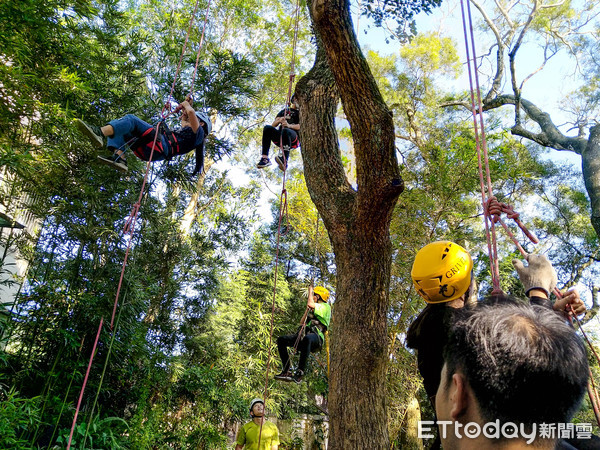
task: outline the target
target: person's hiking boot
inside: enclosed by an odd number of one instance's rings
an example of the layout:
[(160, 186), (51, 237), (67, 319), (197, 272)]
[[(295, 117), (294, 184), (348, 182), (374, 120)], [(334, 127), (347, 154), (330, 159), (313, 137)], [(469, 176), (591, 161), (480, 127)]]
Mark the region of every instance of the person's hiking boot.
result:
[(300, 370), (297, 370), (293, 376), (292, 378), (295, 383), (300, 384), (304, 375), (304, 371)]
[(285, 162), (283, 156), (277, 156), (276, 155), (275, 160), (278, 165), (278, 166), (281, 171), (285, 171), (287, 167), (287, 159)]
[(289, 371), (283, 371), (279, 374), (274, 376), (274, 379), (282, 381), (292, 381), (293, 379), (293, 377), (291, 371), (287, 370)]
[(101, 163), (111, 166), (119, 171), (119, 172), (126, 173), (128, 172), (127, 162), (126, 159), (122, 158), (122, 155), (118, 155), (117, 153), (112, 153), (114, 154), (110, 157), (97, 156)]
[(102, 148), (104, 145), (104, 141), (102, 132), (100, 127), (86, 124), (86, 123), (79, 119), (75, 119), (75, 124), (79, 131), (87, 137), (95, 148)]
[(268, 157), (263, 156), (260, 160), (256, 166), (257, 168), (261, 169), (270, 165), (271, 165), (271, 163)]

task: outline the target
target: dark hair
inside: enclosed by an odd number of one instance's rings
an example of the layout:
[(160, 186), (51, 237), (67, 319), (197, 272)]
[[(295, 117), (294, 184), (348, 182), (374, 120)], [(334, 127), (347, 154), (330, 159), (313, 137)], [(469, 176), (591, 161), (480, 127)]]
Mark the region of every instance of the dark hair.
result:
[(535, 423), (564, 423), (569, 421), (578, 408), (586, 389), (589, 369), (584, 345), (571, 326), (550, 309), (541, 306), (524, 304), (511, 299), (496, 299), (496, 301), (486, 301), (473, 308), (465, 308), (456, 314), (444, 353), (444, 359), (447, 366), (447, 384), (456, 371), (463, 373), (478, 402), (483, 420), (489, 422), (499, 419), (501, 423), (512, 422), (529, 426)]

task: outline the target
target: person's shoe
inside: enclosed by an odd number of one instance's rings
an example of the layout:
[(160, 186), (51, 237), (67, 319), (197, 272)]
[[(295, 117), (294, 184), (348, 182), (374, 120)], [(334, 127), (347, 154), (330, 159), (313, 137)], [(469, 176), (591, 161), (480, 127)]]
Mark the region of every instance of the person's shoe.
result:
[(270, 159), (266, 157), (262, 157), (258, 163), (256, 167), (260, 169), (261, 169), (270, 165), (271, 165)]
[(75, 124), (79, 131), (87, 137), (88, 137), (93, 146), (97, 148), (102, 148), (104, 145), (103, 135), (100, 127), (87, 124), (81, 120), (75, 118)]
[(300, 384), (304, 375), (304, 371), (300, 370), (297, 370), (293, 376), (292, 378), (295, 383)]
[(274, 379), (282, 381), (288, 381), (286, 382), (293, 381), (293, 377), (291, 372), (289, 371), (283, 371), (279, 374), (274, 376)]
[(285, 171), (287, 167), (287, 160), (285, 163), (283, 156), (276, 156), (275, 159), (276, 163), (278, 164), (279, 168), (281, 171)]
[(115, 153), (110, 157), (97, 156), (102, 163), (110, 166), (114, 168), (123, 173), (128, 173), (127, 161), (121, 156)]

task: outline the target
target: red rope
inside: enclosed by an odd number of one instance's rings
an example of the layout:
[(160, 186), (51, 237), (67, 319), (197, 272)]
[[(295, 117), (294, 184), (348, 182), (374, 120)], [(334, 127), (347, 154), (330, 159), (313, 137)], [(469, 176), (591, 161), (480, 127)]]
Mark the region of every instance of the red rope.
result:
[[(211, 4), (211, 0), (209, 0), (207, 6), (206, 10), (204, 23), (203, 27), (198, 51), (197, 53), (195, 65), (190, 89), (189, 96), (191, 96), (193, 92), (197, 73), (197, 68), (198, 68), (201, 51), (203, 47), (206, 27), (207, 23), (208, 15), (210, 8)], [(198, 3), (196, 3), (197, 8)]]
[[(263, 393), (263, 399), (265, 407), (268, 396), (268, 381), (272, 351), (272, 341), (274, 326), (274, 317), (276, 294), (278, 274), (280, 242), (280, 239), (282, 235), (281, 228), (282, 219), (284, 210), (287, 210), (287, 193), (285, 187), (286, 177), (286, 173), (284, 170), (283, 177), (283, 185), (282, 192), (280, 196), (280, 205), (278, 222), (276, 248), (274, 275), (274, 284), (272, 302), (269, 339), (267, 364), (265, 376), (265, 385)], [(259, 449), (262, 433), (262, 428), (264, 420), (264, 413), (259, 430), (258, 447)]]
[[(154, 139), (151, 150), (138, 200), (133, 206), (132, 210), (124, 226), (123, 233), (129, 235), (128, 245), (126, 250), (113, 307), (110, 325), (112, 331), (116, 313), (126, 266), (132, 243), (132, 238), (145, 189), (147, 183), (154, 150), (155, 150), (160, 128), (160, 123), (177, 111), (166, 112), (167, 107), (170, 103), (179, 74), (193, 24), (200, 0), (197, 0), (188, 27), (185, 40), (174, 77), (167, 102), (161, 111), (161, 118), (156, 126)], [(102, 316), (93, 350), (89, 360), (87, 372), (82, 386), (71, 429), (67, 450), (70, 448), (71, 439), (76, 425), (76, 422), (88, 377), (91, 366), (93, 362), (95, 350), (98, 341), (104, 318)], [(199, 61), (199, 56), (202, 49), (204, 38), (204, 32), (208, 18), (208, 13), (210, 6), (210, 0), (209, 0), (203, 26), (202, 37), (198, 51), (190, 95), (193, 89), (196, 74)]]
[[(161, 112), (161, 114), (165, 112), (166, 107), (170, 102), (172, 98), (175, 87), (180, 71), (182, 63), (186, 48), (188, 43), (191, 30), (198, 8), (200, 0), (196, 0), (196, 2), (193, 13), (190, 20), (187, 31), (184, 43), (177, 67), (173, 82), (169, 93), (168, 100)], [(205, 21), (206, 23), (206, 18), (209, 16), (206, 16)]]
[(69, 437), (67, 448), (69, 450), (71, 445), (72, 438), (78, 415), (83, 396), (84, 391), (89, 375), (91, 367), (93, 361), (93, 357), (96, 350), (103, 324), (103, 318), (101, 318), (98, 329), (96, 337), (94, 342), (90, 359), (88, 365), (79, 397)]
[[(484, 219), (488, 252), (490, 259), (490, 270), (492, 279), (493, 289), (492, 294), (502, 293), (499, 282), (499, 269), (495, 229), (494, 222), (490, 220), (485, 214), (486, 194), (486, 180), (487, 182), (487, 195), (492, 196), (491, 178), (489, 172), (489, 165), (482, 111), (481, 97), (476, 62), (476, 58), (471, 15), (468, 0), (467, 4), (471, 42), (471, 47), (469, 43), (465, 13), (464, 0), (461, 0), (461, 7), (463, 27), (466, 50), (469, 81), (470, 86), (471, 104), (478, 162), (482, 203), (484, 206)], [(486, 178), (485, 180), (483, 172), (485, 166)], [(477, 94), (477, 106), (475, 99), (475, 91)], [(471, 59), (471, 54), (470, 48), (472, 49), (473, 57)], [(479, 115), (479, 124), (476, 116)]]
[(465, 13), (464, 0), (461, 0), (461, 8), (470, 87), (471, 103), (471, 108), (477, 153), (481, 195), (484, 214), (484, 219), (493, 288), (492, 295), (501, 293), (499, 277), (499, 263), (495, 224), (499, 222), (525, 259), (528, 255), (512, 232), (501, 218), (501, 213), (506, 213), (507, 217), (513, 219), (526, 236), (534, 243), (539, 243), (538, 239), (529, 231), (519, 219), (519, 214), (514, 211), (512, 206), (498, 202), (493, 194), (489, 164), (489, 158), (483, 118), (483, 108), (476, 61), (477, 60), (470, 4), (467, 0), (467, 13), (469, 24), (469, 32), (467, 32), (467, 20)]
[(538, 238), (526, 228), (519, 218), (519, 213), (516, 213), (510, 205), (499, 202), (495, 196), (491, 196), (484, 204), (484, 214), (491, 219), (493, 224), (499, 222), (505, 230), (508, 235), (525, 259), (528, 255), (512, 232), (501, 218), (501, 213), (506, 213), (508, 218), (513, 219), (526, 236), (535, 244), (539, 242)]

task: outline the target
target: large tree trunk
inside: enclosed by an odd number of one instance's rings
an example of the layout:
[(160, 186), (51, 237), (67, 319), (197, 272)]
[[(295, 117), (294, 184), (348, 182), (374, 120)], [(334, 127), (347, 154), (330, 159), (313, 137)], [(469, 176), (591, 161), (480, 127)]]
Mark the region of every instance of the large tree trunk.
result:
[[(296, 86), (300, 105), (301, 125), (300, 135), (308, 190), (324, 222), (334, 249), (337, 271), (336, 300), (331, 332), (331, 369), (329, 399), (331, 449), (389, 449), (386, 401), (387, 336), (387, 320), (391, 259), (391, 246), (389, 232), (392, 210), (403, 187), (395, 151), (392, 115), (383, 101), (354, 35), (347, 2), (343, 0), (312, 0), (309, 7), (317, 38), (317, 54), (314, 67)], [(334, 121), (339, 95), (352, 130), (357, 167), (357, 190), (350, 185), (344, 172)]]
[(590, 198), (591, 210), (591, 221), (592, 225), (595, 230), (597, 235), (600, 236), (600, 125), (595, 125), (590, 130), (589, 138), (585, 149), (582, 154), (582, 171), (586, 189)]

